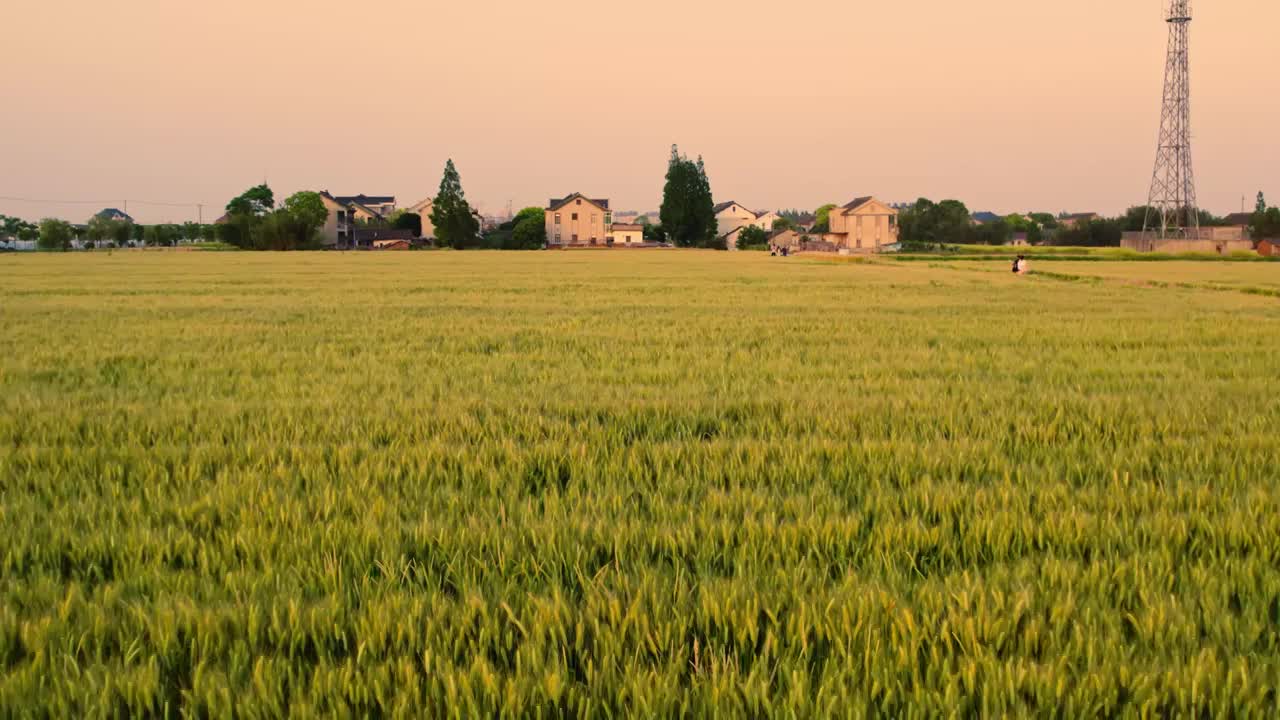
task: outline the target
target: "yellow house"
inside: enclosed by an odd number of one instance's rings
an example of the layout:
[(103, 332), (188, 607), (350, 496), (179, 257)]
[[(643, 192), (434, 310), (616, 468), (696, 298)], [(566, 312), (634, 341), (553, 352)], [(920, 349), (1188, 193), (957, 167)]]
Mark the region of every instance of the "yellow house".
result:
[(608, 238), (609, 245), (624, 246), (632, 246), (644, 243), (643, 232), (643, 225), (637, 224), (632, 224), (614, 223), (611, 227), (611, 232)]
[(328, 213), (325, 224), (321, 229), (322, 244), (327, 247), (344, 247), (350, 245), (353, 231), (353, 222), (348, 206), (339, 202), (328, 191), (323, 191), (319, 194)]
[(586, 246), (606, 245), (611, 233), (613, 223), (608, 199), (591, 199), (577, 192), (564, 198), (550, 200), (546, 213), (546, 232), (548, 245), (554, 247)]
[(731, 250), (736, 249), (737, 239), (742, 229), (750, 226), (759, 227), (767, 233), (772, 231), (774, 223), (780, 218), (774, 211), (758, 212), (750, 209), (733, 200), (715, 205), (714, 210), (717, 223), (717, 236), (726, 243), (726, 247)]
[(841, 207), (830, 211), (830, 230), (822, 238), (840, 249), (871, 251), (878, 251), (881, 247), (898, 243), (898, 211), (871, 196), (856, 199)]
[(433, 208), (433, 198), (429, 197), (406, 208), (406, 212), (415, 213), (419, 215), (421, 219), (421, 237), (425, 239), (434, 239), (434, 226), (431, 220), (431, 215)]

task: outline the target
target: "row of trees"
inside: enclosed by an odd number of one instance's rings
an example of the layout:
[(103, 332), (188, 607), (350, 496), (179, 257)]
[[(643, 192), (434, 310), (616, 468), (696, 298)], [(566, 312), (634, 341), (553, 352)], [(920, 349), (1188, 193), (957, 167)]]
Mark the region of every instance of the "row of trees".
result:
[(239, 248), (261, 250), (289, 250), (319, 248), (322, 242), (320, 231), (328, 218), (328, 212), (319, 193), (304, 191), (293, 194), (276, 209), (274, 194), (269, 186), (263, 184), (250, 188), (227, 204), (225, 223), (219, 226), (218, 239)]
[(70, 250), (78, 240), (86, 247), (123, 247), (133, 245), (169, 246), (183, 242), (212, 241), (216, 239), (216, 226), (196, 223), (139, 225), (125, 221), (98, 217), (91, 218), (87, 225), (77, 226), (61, 219), (47, 218), (36, 224), (12, 217), (0, 216), (0, 237), (10, 237), (23, 241), (35, 241), (39, 248), (49, 250)]
[[(1044, 242), (1064, 246), (1120, 246), (1124, 232), (1142, 232), (1152, 210), (1146, 205), (1132, 207), (1119, 217), (1100, 217), (1073, 223), (1062, 223), (1058, 217), (1048, 213), (1031, 213), (1027, 215), (1013, 215), (982, 224), (972, 224), (969, 209), (961, 201), (947, 200), (938, 203), (922, 198), (899, 214), (900, 238), (905, 243), (938, 245), (943, 243), (1001, 245), (1010, 242), (1015, 234), (1025, 233), (1027, 241), (1032, 244)], [(1280, 237), (1280, 209), (1267, 207), (1260, 192), (1251, 230), (1253, 238)], [(1219, 227), (1228, 224), (1225, 218), (1199, 210), (1200, 227)]]

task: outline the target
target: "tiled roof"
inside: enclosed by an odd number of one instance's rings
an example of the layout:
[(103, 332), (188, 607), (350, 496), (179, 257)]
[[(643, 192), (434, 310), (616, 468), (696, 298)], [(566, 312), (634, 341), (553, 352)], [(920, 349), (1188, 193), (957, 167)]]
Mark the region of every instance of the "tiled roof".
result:
[(554, 198), (549, 200), (548, 208), (553, 211), (559, 209), (575, 199), (583, 199), (595, 204), (606, 210), (609, 209), (609, 199), (595, 199), (589, 198), (579, 193), (573, 193), (566, 197), (558, 199)]
[(368, 196), (362, 194), (354, 196), (338, 196), (333, 199), (342, 204), (347, 205), (354, 203), (358, 203), (363, 205), (394, 204), (396, 199), (395, 196)]

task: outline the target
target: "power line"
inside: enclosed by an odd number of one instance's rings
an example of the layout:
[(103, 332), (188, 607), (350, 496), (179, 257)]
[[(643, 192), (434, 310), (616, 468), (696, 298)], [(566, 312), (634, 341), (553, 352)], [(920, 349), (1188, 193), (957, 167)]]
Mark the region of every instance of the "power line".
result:
[(36, 204), (48, 204), (52, 205), (63, 204), (98, 204), (105, 205), (118, 202), (124, 202), (142, 205), (189, 208), (197, 207), (203, 205), (210, 205), (214, 203), (188, 202), (168, 202), (130, 199), (123, 201), (119, 199), (109, 200), (63, 200), (45, 199), (5, 196), (0, 196), (0, 201), (26, 202)]

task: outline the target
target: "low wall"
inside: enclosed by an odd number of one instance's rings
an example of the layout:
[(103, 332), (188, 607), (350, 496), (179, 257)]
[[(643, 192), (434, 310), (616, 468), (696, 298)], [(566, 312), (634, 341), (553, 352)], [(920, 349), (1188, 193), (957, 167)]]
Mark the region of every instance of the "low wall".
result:
[(1128, 249), (1143, 252), (1229, 254), (1234, 252), (1255, 250), (1252, 241), (1246, 238), (1241, 228), (1227, 227), (1229, 228), (1202, 228), (1197, 236), (1183, 239), (1159, 239), (1150, 234), (1139, 232), (1125, 232), (1122, 237), (1121, 246)]

